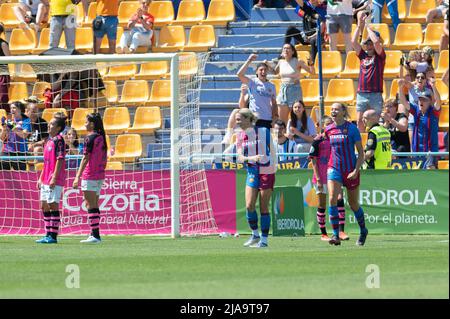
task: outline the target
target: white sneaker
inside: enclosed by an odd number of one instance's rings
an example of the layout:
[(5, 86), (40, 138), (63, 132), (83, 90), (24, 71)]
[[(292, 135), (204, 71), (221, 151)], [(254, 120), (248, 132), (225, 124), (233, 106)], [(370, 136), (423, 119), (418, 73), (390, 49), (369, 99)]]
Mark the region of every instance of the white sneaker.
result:
[(268, 246), (268, 244), (261, 241), (258, 241), (260, 242), (251, 245), (248, 247), (255, 248), (267, 248)]
[(252, 235), (249, 240), (247, 240), (244, 244), (245, 247), (248, 247), (257, 243), (260, 241), (260, 237), (257, 237)]
[(80, 243), (88, 243), (97, 244), (101, 243), (101, 239), (95, 238), (95, 237), (91, 235), (92, 236), (90, 236), (85, 240), (81, 240)]

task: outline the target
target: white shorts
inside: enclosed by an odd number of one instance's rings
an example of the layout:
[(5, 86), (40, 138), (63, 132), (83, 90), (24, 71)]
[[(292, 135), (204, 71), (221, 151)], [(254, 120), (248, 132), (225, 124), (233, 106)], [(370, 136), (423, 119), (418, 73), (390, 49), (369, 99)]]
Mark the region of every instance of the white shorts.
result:
[(97, 195), (100, 195), (100, 193), (104, 180), (82, 180), (81, 183), (81, 190), (84, 191), (92, 191), (97, 193)]
[(323, 184), (323, 188), (322, 191), (319, 190), (317, 184), (313, 184), (314, 188), (316, 192), (316, 194), (328, 194), (327, 185), (328, 184)]
[(51, 203), (55, 203), (59, 204), (59, 203), (61, 199), (63, 188), (62, 186), (56, 186), (52, 189), (49, 185), (41, 185), (40, 194), (40, 201), (42, 201), (50, 204)]

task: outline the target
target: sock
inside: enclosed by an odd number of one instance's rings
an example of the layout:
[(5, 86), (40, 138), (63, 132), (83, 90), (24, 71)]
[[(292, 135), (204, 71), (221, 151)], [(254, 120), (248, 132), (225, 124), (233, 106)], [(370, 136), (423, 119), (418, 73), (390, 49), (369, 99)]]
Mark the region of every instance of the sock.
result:
[(271, 220), (270, 215), (270, 213), (265, 213), (261, 212), (261, 240), (262, 242), (267, 244), (268, 235), (269, 233)]
[(329, 215), (330, 223), (332, 227), (333, 231), (333, 235), (338, 236), (339, 236), (339, 221), (338, 210), (337, 206), (330, 206), (329, 209)]
[(89, 223), (91, 230), (91, 235), (98, 239), (100, 239), (99, 227), (100, 219), (100, 212), (98, 208), (92, 208), (94, 209), (89, 209), (88, 212)]
[(346, 215), (344, 201), (343, 199), (339, 199), (337, 203), (338, 208), (339, 222), (339, 227), (340, 231), (344, 232), (345, 224), (345, 217)]
[(365, 229), (365, 220), (364, 213), (362, 209), (362, 207), (358, 207), (360, 208), (355, 212), (354, 213), (356, 219), (361, 230)]
[(45, 231), (46, 229), (46, 235), (47, 237), (50, 236), (51, 230), (51, 213), (48, 211), (43, 211), (44, 221)]
[(317, 214), (316, 214), (319, 227), (322, 234), (322, 235), (326, 235), (327, 233), (325, 223), (326, 223), (325, 218), (326, 220), (325, 208), (317, 208)]
[(251, 212), (247, 210), (246, 213), (247, 220), (251, 230), (254, 237), (259, 237), (258, 226), (258, 218), (256, 210)]
[(50, 214), (51, 214), (50, 221), (51, 219), (50, 226), (50, 234), (49, 234), (52, 238), (56, 240), (59, 232), (60, 220), (60, 212), (58, 211), (51, 211)]

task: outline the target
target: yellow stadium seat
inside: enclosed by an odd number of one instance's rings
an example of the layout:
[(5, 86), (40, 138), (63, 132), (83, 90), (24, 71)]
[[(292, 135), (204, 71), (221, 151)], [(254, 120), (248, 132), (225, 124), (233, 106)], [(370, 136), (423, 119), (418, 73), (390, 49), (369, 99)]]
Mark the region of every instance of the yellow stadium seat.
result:
[[(108, 53), (109, 51), (109, 44), (108, 40), (106, 36), (104, 36), (101, 43), (100, 52), (103, 53)], [(123, 27), (118, 27), (117, 30), (116, 43), (116, 47), (119, 45), (121, 36), (122, 36), (123, 32)]]
[(443, 79), (436, 79), (436, 87), (440, 95), (441, 100), (443, 104), (448, 104), (449, 102), (449, 87), (441, 80)]
[(441, 110), (439, 118), (439, 130), (442, 131), (448, 131), (449, 127), (449, 106), (447, 105), (443, 105), (445, 106), (441, 106)]
[(429, 9), (436, 9), (436, 5), (435, 0), (411, 0), (410, 4), (409, 13), (407, 17), (406, 18), (406, 22), (425, 23), (426, 21), (426, 15)]
[(127, 131), (130, 126), (130, 117), (129, 112), (127, 107), (106, 107), (103, 117), (103, 121), (106, 134), (121, 134)]
[(385, 51), (386, 53), (386, 60), (384, 72), (384, 77), (387, 78), (392, 78), (399, 77), (400, 73), (400, 61), (402, 54), (402, 52), (398, 50), (394, 50), (396, 51)]
[(88, 10), (88, 16), (86, 17), (85, 18), (82, 24), (82, 27), (92, 27), (92, 23), (95, 18), (97, 15), (97, 2), (90, 2)]
[(9, 67), (10, 74), (12, 81), (17, 82), (35, 82), (36, 80), (36, 74), (33, 68), (28, 64), (16, 64), (14, 65), (8, 65)]
[[(110, 139), (109, 135), (105, 135), (106, 139), (107, 149), (108, 147), (108, 153), (110, 152), (109, 150), (111, 150), (111, 146)], [(109, 155), (108, 156), (109, 158)]]
[[(299, 60), (303, 61), (306, 65), (308, 63), (308, 59), (310, 59), (310, 52), (308, 51), (297, 51), (298, 59)], [(305, 70), (302, 68), (300, 72), (301, 77), (305, 77), (306, 76), (310, 74)]]
[(171, 102), (171, 81), (169, 80), (155, 80), (152, 86), (149, 100), (144, 104), (147, 106), (170, 106)]
[(13, 29), (11, 33), (10, 41), (9, 45), (10, 47), (10, 51), (12, 55), (25, 55), (30, 54), (37, 44), (36, 32), (32, 30)]
[(35, 172), (36, 171), (42, 171), (44, 164), (45, 163), (39, 162), (38, 163), (34, 163)]
[(138, 107), (135, 114), (134, 118), (134, 122), (132, 127), (128, 129), (128, 133), (145, 134), (153, 134), (155, 130), (161, 127), (162, 120), (161, 119), (161, 112), (159, 107)]
[(43, 95), (45, 91), (45, 89), (50, 88), (51, 88), (51, 84), (47, 82), (35, 82), (32, 91), (32, 96), (35, 96), (42, 100), (43, 100)]
[(123, 166), (122, 162), (118, 161), (116, 161), (112, 162), (108, 161), (106, 166), (106, 170), (123, 170)]
[[(406, 6), (406, 0), (398, 0), (397, 3), (398, 3), (398, 7), (399, 19), (402, 21), (404, 21), (406, 17), (406, 11), (407, 13)], [(382, 22), (384, 23), (388, 23), (388, 24), (392, 23), (391, 18), (387, 9), (386, 3), (385, 1), (382, 12)]]
[(131, 16), (137, 12), (137, 10), (140, 6), (139, 1), (121, 1), (119, 5), (118, 16), (119, 21), (119, 25), (123, 27), (126, 27)]
[(368, 137), (368, 133), (364, 132), (362, 132), (360, 133), (361, 137), (361, 141), (363, 148), (365, 148), (367, 141)]
[[(198, 62), (196, 54), (193, 52), (183, 52), (179, 53), (179, 76), (181, 77), (185, 77), (192, 76), (198, 73)], [(170, 74), (168, 76), (170, 79)]]
[(77, 50), (83, 53), (91, 53), (93, 50), (93, 32), (92, 27), (83, 27), (81, 28), (77, 28), (76, 31), (75, 46), (76, 50)]
[(439, 49), (440, 44), (440, 40), (443, 33), (444, 25), (443, 23), (429, 23), (427, 26), (424, 38), (423, 43), (418, 46), (422, 48), (426, 46), (430, 46), (434, 49)]
[(276, 94), (277, 96), (280, 90), (281, 80), (282, 79), (277, 78), (274, 78), (269, 81), (275, 85), (276, 92)]
[(325, 99), (325, 104), (331, 104), (337, 102), (345, 103), (348, 104), (352, 104), (355, 99), (355, 92), (353, 83), (353, 79), (331, 79), (329, 82)]
[(306, 107), (307, 106), (313, 106), (318, 104), (319, 102), (319, 80), (317, 79), (301, 79), (300, 82), (302, 90), (303, 96), (303, 101)]
[(17, 28), (19, 25), (19, 21), (15, 15), (13, 10), (13, 6), (14, 7), (18, 5), (14, 3), (4, 3), (0, 5), (0, 22), (4, 25), (6, 29)]
[(141, 64), (140, 71), (139, 73), (135, 75), (135, 79), (138, 80), (154, 80), (166, 77), (166, 76), (169, 71), (169, 66), (167, 61), (152, 61), (154, 62), (149, 62)]
[(211, 47), (215, 46), (216, 41), (214, 27), (211, 25), (193, 25), (190, 31), (189, 38), (187, 45), (183, 49), (187, 51), (204, 52), (208, 51)]
[(383, 101), (385, 101), (387, 96), (386, 82), (387, 81), (383, 80), (383, 90), (382, 95)]
[(422, 29), (420, 23), (401, 23), (397, 28), (394, 41), (390, 48), (393, 50), (412, 50), (417, 49), (422, 42)]
[(448, 171), (449, 167), (449, 161), (447, 160), (439, 160), (438, 163), (438, 169), (447, 169)]
[(225, 27), (227, 23), (235, 20), (235, 8), (232, 0), (211, 0), (208, 10), (207, 18), (201, 22), (202, 24), (206, 24)]
[(27, 84), (24, 82), (10, 82), (10, 84), (8, 92), (9, 100), (8, 104), (9, 103), (16, 101), (21, 101), (29, 97), (28, 93)]
[[(378, 31), (383, 41), (383, 45), (385, 49), (390, 47), (390, 32), (388, 24), (384, 23), (376, 24), (372, 23), (374, 24), (370, 24), (372, 30)], [(368, 29), (364, 28), (363, 35), (363, 39), (369, 38), (368, 37), (367, 30)]]
[(0, 119), (5, 118), (9, 117), (8, 116), (7, 113), (5, 109), (0, 109)]
[[(32, 55), (37, 55), (44, 51), (48, 50), (50, 47), (50, 29), (48, 28), (43, 28), (40, 33), (39, 42), (37, 47), (31, 50)], [(65, 47), (65, 36), (64, 31), (61, 36), (60, 41), (58, 47), (63, 48)], [(92, 43), (92, 38), (91, 41)]]
[(399, 79), (393, 79), (391, 83), (391, 85), (388, 99), (395, 99), (397, 94), (398, 94), (399, 88), (399, 87), (398, 83)]
[[(337, 76), (342, 70), (342, 66), (341, 53), (338, 51), (322, 51), (322, 73), (324, 78), (333, 78)], [(309, 75), (309, 77), (314, 78), (318, 78), (318, 69), (319, 71), (318, 64), (319, 60), (318, 55), (315, 60), (315, 65), (314, 63), (315, 71), (315, 75)]]
[(106, 63), (98, 62), (96, 64), (98, 72), (99, 72), (102, 77), (106, 75), (108, 71), (108, 67)]
[(105, 88), (104, 93), (109, 104), (113, 104), (117, 103), (118, 99), (118, 91), (117, 86), (115, 81), (104, 81)]
[(159, 27), (171, 24), (174, 19), (174, 10), (173, 6), (172, 1), (153, 1), (150, 5), (149, 11), (153, 16), (155, 18), (154, 22), (154, 26), (158, 26)]
[(122, 80), (122, 81), (130, 79), (134, 77), (137, 72), (137, 65), (135, 64), (126, 64), (122, 65), (114, 66), (109, 67), (107, 74), (103, 75), (103, 79), (108, 80)]
[(72, 129), (73, 127), (77, 132), (77, 133), (81, 135), (85, 135), (87, 132), (86, 127), (85, 129), (86, 116), (94, 112), (94, 109), (88, 108), (78, 108), (74, 110), (71, 125)]
[(184, 27), (180, 25), (174, 26), (164, 26), (161, 28), (157, 47), (153, 47), (153, 52), (173, 52), (181, 50), (184, 48), (186, 41), (185, 36)]
[(359, 77), (360, 67), (360, 61), (355, 51), (350, 51), (346, 56), (345, 66), (344, 69), (339, 75), (340, 78), (357, 78)]
[(199, 23), (205, 19), (205, 10), (204, 5), (202, 0), (182, 0), (179, 5), (178, 12), (176, 20), (171, 23), (174, 25), (178, 25), (191, 26)]
[[(344, 36), (342, 32), (338, 32), (337, 41), (337, 49), (340, 51), (345, 50), (345, 43)], [(357, 26), (356, 24), (352, 24), (352, 28), (351, 35), (353, 35), (355, 31)], [(327, 44), (326, 47), (329, 51), (329, 44)], [(307, 50), (308, 48), (309, 47), (304, 48)]]
[(50, 122), (52, 119), (55, 113), (62, 112), (67, 116), (67, 110), (64, 108), (47, 108), (43, 110), (42, 117), (45, 121)]
[(141, 136), (138, 134), (126, 134), (122, 135), (118, 135), (115, 146), (115, 153), (110, 157), (111, 161), (132, 162), (142, 155), (142, 145)]
[(444, 73), (449, 67), (449, 50), (442, 50), (440, 53), (439, 57), (438, 66), (436, 70), (435, 71), (436, 76), (442, 77), (442, 76)]
[(356, 121), (357, 119), (357, 115), (356, 106), (347, 106), (347, 111), (348, 115), (347, 120), (352, 121)]
[(149, 96), (149, 91), (148, 84), (146, 80), (128, 80), (124, 82), (121, 96), (119, 102), (123, 104), (140, 105), (144, 104), (148, 100)]

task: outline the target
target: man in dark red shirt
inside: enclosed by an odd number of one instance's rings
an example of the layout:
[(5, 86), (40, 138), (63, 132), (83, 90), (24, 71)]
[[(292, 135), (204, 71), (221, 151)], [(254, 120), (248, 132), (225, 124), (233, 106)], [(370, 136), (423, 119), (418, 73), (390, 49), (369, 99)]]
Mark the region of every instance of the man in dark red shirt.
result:
[[(383, 75), (386, 58), (379, 32), (372, 30), (366, 22), (367, 16), (363, 15), (358, 21), (358, 26), (353, 36), (352, 41), (353, 47), (360, 61), (360, 69), (356, 102), (357, 120), (358, 127), (361, 132), (364, 132), (364, 125), (362, 121), (362, 114), (369, 109), (374, 109), (378, 114), (382, 114), (383, 100), (382, 96), (383, 90)], [(360, 35), (366, 27), (368, 36), (363, 42), (361, 46), (358, 40)]]

